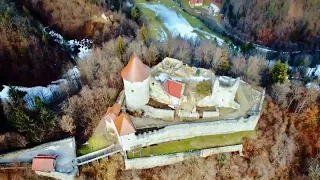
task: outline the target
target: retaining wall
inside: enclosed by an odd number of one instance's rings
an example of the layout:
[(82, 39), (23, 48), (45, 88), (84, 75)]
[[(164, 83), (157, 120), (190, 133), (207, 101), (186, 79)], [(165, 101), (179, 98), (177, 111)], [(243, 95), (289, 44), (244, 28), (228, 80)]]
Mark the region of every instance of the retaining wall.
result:
[(223, 120), (208, 122), (191, 123), (166, 126), (165, 128), (137, 135), (133, 134), (121, 136), (121, 143), (123, 147), (123, 150), (131, 150), (142, 147), (174, 140), (185, 139), (194, 137), (199, 136), (203, 136), (223, 134), (227, 134), (242, 131), (250, 131), (254, 130), (259, 119), (261, 115), (255, 115), (248, 118), (243, 118), (232, 120)]
[(233, 146), (228, 146), (213, 148), (190, 152), (179, 153), (167, 155), (156, 156), (140, 158), (128, 159), (125, 156), (125, 168), (128, 169), (144, 169), (167, 165), (176, 163), (194, 157), (206, 157), (215, 154), (227, 152), (234, 152), (239, 151), (240, 155), (242, 155), (242, 150), (243, 146), (241, 145), (231, 145)]
[(147, 117), (153, 118), (155, 119), (170, 120), (174, 120), (174, 110), (170, 110), (160, 109), (154, 108), (150, 106), (143, 106), (142, 108), (144, 111), (144, 116)]

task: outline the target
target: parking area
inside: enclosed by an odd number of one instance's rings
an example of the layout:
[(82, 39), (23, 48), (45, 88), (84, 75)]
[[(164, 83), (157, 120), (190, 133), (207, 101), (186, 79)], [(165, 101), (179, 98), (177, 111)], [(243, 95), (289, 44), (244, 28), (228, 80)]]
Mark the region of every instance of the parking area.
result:
[(77, 167), (76, 156), (76, 148), (75, 139), (73, 138), (68, 138), (62, 140), (48, 143), (28, 149), (21, 150), (1, 155), (0, 158), (0, 164), (23, 163), (32, 163), (32, 159), (39, 154), (54, 155), (58, 155), (56, 162), (55, 170), (62, 173), (70, 173), (74, 171)]

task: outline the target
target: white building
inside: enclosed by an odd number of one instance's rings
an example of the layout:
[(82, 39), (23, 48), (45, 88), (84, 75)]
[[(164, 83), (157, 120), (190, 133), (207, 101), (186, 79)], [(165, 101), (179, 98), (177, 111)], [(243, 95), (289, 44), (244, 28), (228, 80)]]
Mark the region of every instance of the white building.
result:
[(121, 72), (121, 75), (123, 79), (124, 85), (126, 105), (129, 110), (132, 109), (130, 110), (140, 109), (140, 108), (148, 103), (150, 95), (149, 89), (150, 73), (151, 69), (147, 65), (143, 64), (141, 60), (137, 57), (135, 53), (134, 53), (130, 59), (127, 65)]

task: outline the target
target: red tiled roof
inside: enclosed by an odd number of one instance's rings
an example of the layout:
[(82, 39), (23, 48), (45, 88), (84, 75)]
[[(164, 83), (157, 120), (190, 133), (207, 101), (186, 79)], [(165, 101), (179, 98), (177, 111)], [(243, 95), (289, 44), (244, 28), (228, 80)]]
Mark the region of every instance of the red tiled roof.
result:
[(167, 79), (163, 85), (163, 87), (164, 91), (165, 91), (170, 95), (180, 99), (181, 97), (182, 91), (181, 93), (182, 89), (182, 84), (179, 83), (171, 80), (169, 78), (168, 81)]
[(108, 108), (107, 113), (107, 114), (112, 113), (116, 114), (117, 116), (119, 114), (121, 107), (121, 105), (117, 103), (116, 102), (113, 106)]
[(190, 4), (203, 3), (203, 0), (189, 0), (189, 2)]
[(51, 172), (54, 171), (54, 162), (57, 156), (47, 155), (39, 155), (35, 157), (34, 156), (32, 163), (32, 170), (37, 171)]
[(124, 113), (121, 113), (114, 121), (115, 126), (119, 135), (120, 136), (127, 135), (133, 133), (137, 132), (136, 131), (134, 126), (129, 115)]
[(135, 53), (131, 56), (131, 57), (127, 65), (122, 69), (121, 74), (122, 78), (128, 81), (133, 82), (141, 82), (148, 78), (150, 75), (150, 71), (151, 71), (150, 67), (144, 64), (143, 63)]

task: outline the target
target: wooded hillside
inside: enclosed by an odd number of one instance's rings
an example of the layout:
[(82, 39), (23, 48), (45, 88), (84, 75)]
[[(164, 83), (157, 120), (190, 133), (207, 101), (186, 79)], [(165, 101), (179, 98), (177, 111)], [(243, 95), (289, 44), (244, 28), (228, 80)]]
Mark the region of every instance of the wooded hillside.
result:
[[(294, 49), (302, 48), (309, 49), (319, 45), (320, 39), (319, 35), (320, 35), (320, 0), (307, 0), (303, 1), (297, 0), (225, 0), (223, 8), (223, 12), (225, 15), (225, 23), (229, 30), (232, 29), (239, 35), (244, 36), (249, 40), (259, 42), (271, 46), (289, 46)], [(285, 45), (280, 42), (290, 42)]]

